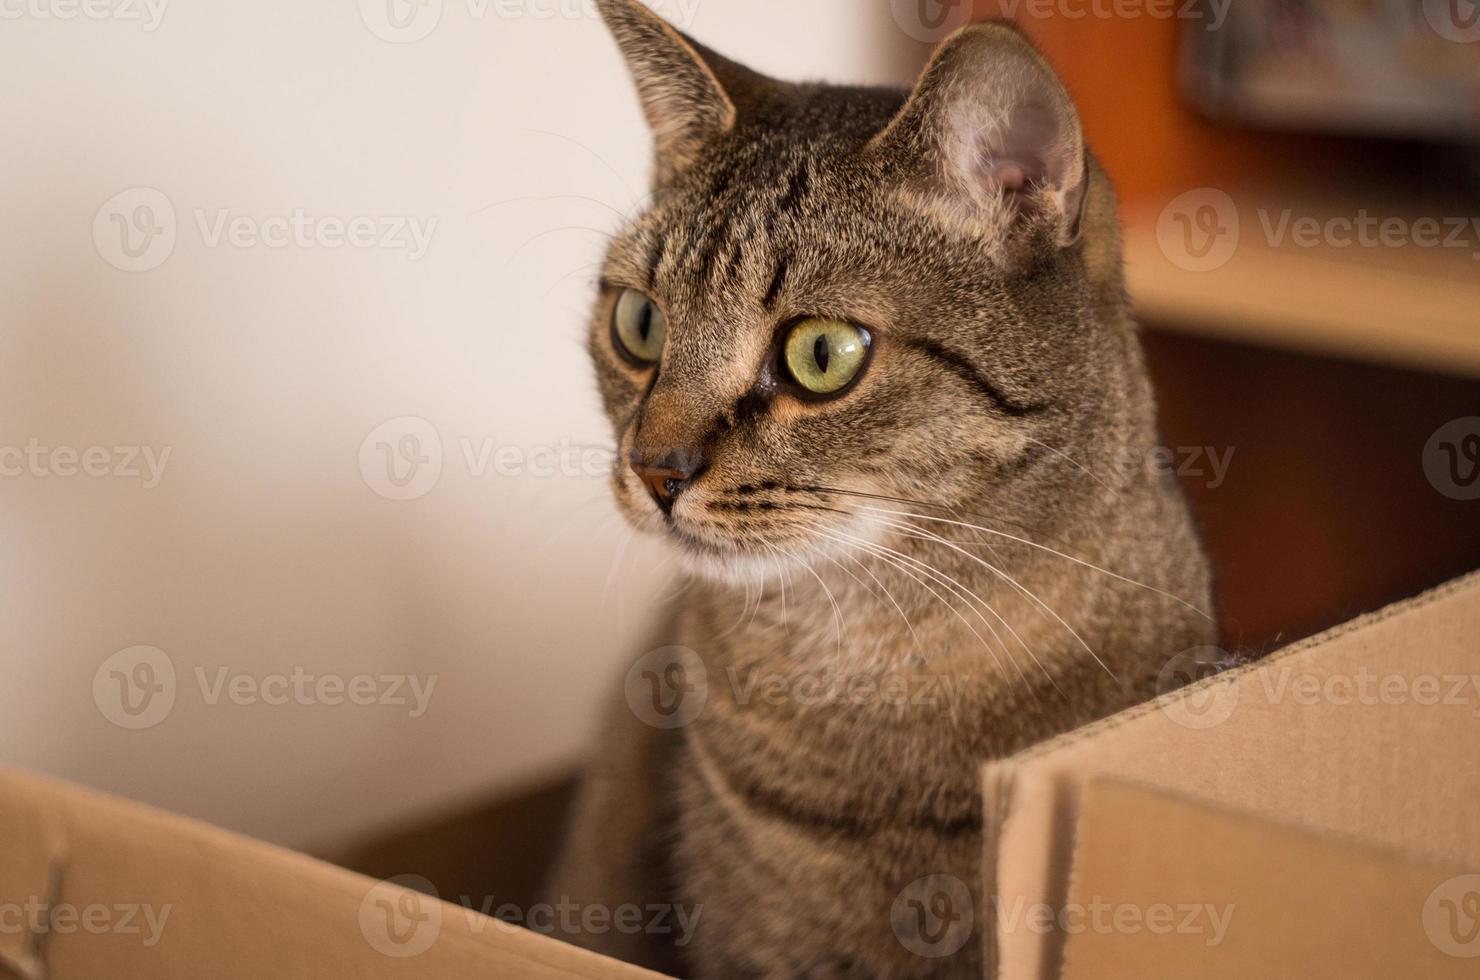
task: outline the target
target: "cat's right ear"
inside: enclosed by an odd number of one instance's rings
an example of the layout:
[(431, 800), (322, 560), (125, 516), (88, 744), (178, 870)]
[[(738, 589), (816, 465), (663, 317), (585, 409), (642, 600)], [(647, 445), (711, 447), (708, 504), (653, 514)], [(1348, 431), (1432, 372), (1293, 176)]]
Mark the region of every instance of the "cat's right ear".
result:
[(1070, 245), (1079, 235), (1088, 179), (1086, 148), (1076, 110), (1055, 72), (1025, 37), (1006, 23), (992, 22), (965, 27), (940, 44), (905, 106), (869, 147), (934, 210), (1010, 244), (1037, 228), (1058, 246)]
[(616, 41), (634, 81), (646, 117), (655, 137), (656, 181), (660, 187), (685, 168), (706, 144), (734, 128), (738, 107), (719, 75), (751, 74), (739, 66), (719, 58), (693, 42), (637, 0), (596, 0), (597, 7)]

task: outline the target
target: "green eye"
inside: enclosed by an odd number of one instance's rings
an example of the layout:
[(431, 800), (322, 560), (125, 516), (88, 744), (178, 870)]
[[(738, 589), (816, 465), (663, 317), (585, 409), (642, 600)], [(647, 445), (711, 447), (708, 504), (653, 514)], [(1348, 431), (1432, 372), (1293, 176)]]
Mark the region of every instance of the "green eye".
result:
[(786, 367), (797, 384), (813, 394), (824, 395), (837, 393), (847, 387), (858, 375), (865, 363), (871, 342), (870, 334), (862, 328), (844, 321), (821, 319), (809, 319), (797, 324), (787, 337), (783, 353)]
[(648, 296), (634, 289), (627, 289), (620, 296), (613, 312), (612, 328), (619, 347), (632, 359), (645, 364), (656, 362), (660, 356), (666, 337), (666, 320), (661, 310)]

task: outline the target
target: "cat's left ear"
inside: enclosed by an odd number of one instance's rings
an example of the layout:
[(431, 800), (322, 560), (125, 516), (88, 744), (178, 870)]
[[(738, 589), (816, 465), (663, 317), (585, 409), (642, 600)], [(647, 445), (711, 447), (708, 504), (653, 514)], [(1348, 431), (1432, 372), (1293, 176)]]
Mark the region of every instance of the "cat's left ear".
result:
[(655, 139), (656, 177), (660, 186), (685, 168), (705, 145), (731, 131), (747, 98), (770, 84), (769, 80), (699, 46), (637, 0), (596, 0), (597, 6), (625, 58)]
[(1047, 224), (1050, 235), (1060, 247), (1074, 243), (1080, 232), (1088, 178), (1085, 143), (1077, 113), (1057, 74), (1019, 31), (1003, 23), (983, 23), (964, 28), (940, 44), (906, 105), (869, 147), (934, 202), (956, 218), (987, 223), (1006, 237), (1026, 223)]

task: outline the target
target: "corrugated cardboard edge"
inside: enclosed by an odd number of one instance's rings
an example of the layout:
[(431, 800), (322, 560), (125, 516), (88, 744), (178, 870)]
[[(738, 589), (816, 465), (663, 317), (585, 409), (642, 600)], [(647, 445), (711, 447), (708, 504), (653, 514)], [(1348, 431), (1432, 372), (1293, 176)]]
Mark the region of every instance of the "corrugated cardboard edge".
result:
[[(22, 877), (13, 870), (38, 863), (25, 855), (44, 854), (48, 862), (63, 861), (60, 900), (79, 903), (97, 900), (79, 892), (74, 882), (116, 881), (112, 876), (129, 867), (129, 856), (143, 841), (156, 852), (169, 851), (160, 861), (175, 863), (186, 895), (202, 881), (212, 881), (212, 891), (197, 895), (195, 926), (178, 915), (172, 922), (186, 932), (185, 945), (209, 950), (217, 937), (205, 934), (229, 922), (237, 929), (262, 929), (261, 945), (271, 948), (274, 907), (251, 903), (249, 897), (275, 893), (322, 918), (323, 931), (341, 943), (322, 963), (295, 962), (293, 975), (417, 976), (432, 963), (382, 956), (358, 936), (344, 943), (358, 919), (362, 901), (379, 882), (307, 857), (178, 816), (29, 773), (0, 770), (0, 828), (22, 828), (26, 837), (0, 839), (0, 903), (49, 893), (33, 868)], [(435, 941), (442, 964), (455, 960), (466, 975), (513, 975), (576, 980), (638, 980), (660, 976), (511, 926), (457, 905), (441, 902), (441, 927)], [(260, 964), (200, 962), (193, 975), (231, 977), (261, 976), (273, 963), (266, 953)], [(206, 899), (234, 894), (229, 887), (232, 874), (240, 876), (247, 891), (238, 907), (217, 908)], [(150, 976), (145, 956), (118, 963), (115, 976)], [(433, 901), (415, 892), (405, 892), (418, 903)], [(58, 971), (49, 975), (68, 980), (77, 975)], [(52, 936), (46, 944), (63, 943), (62, 936)]]
[(1245, 664), (1197, 682), (1029, 748), (1005, 761), (1010, 762), (1025, 762), (1054, 751), (1064, 745), (1092, 738), (1100, 732), (1118, 727), (1161, 708), (1164, 704), (1186, 699), (1203, 690), (1267, 668), (1325, 646), (1335, 639), (1424, 608), (1466, 591), (1480, 586), (1480, 572), (1476, 572), (1440, 586), (1407, 600), (1403, 600), (1281, 649), (1260, 660)]
[[(1001, 830), (1011, 812), (1014, 770), (1010, 764), (988, 765), (983, 771), (983, 843), (981, 863), (982, 891), (983, 896), (997, 896), (996, 885), (999, 879), (998, 859)], [(980, 927), (986, 980), (994, 980), (1000, 958), (1000, 944), (995, 918), (981, 922)]]
[(1214, 905), (1230, 912), (1227, 934), (1216, 948), (1201, 933), (1152, 936), (1148, 931), (1086, 928), (1068, 937), (1063, 958), (1063, 980), (1133, 980), (1152, 975), (1198, 976), (1217, 979), (1263, 975), (1341, 976), (1347, 980), (1382, 980), (1401, 975), (1447, 978), (1474, 977), (1476, 961), (1453, 956), (1426, 933), (1425, 898), (1469, 872), (1465, 869), (1394, 848), (1202, 801), (1192, 796), (1128, 780), (1099, 777), (1086, 780), (1068, 891), (1070, 903), (1082, 911), (1095, 901), (1144, 913), (1152, 903)]
[[(1002, 899), (1000, 885), (1000, 855), (1004, 833), (1012, 819), (1030, 819), (1050, 822), (1061, 831), (1051, 835), (1051, 852), (1040, 856), (1048, 870), (1049, 902), (1062, 902), (1066, 896), (1077, 814), (1077, 785), (1062, 780), (1050, 790), (1050, 799), (1025, 799), (1017, 777), (1022, 767), (1044, 756), (1118, 728), (1177, 701), (1189, 699), (1214, 686), (1229, 684), (1248, 674), (1298, 658), (1337, 639), (1414, 612), (1480, 586), (1480, 572), (1476, 572), (1298, 642), (1263, 659), (1208, 678), (1044, 742), (1008, 758), (988, 763), (983, 769), (983, 857), (984, 893)], [(1005, 980), (1001, 961), (1002, 945), (995, 917), (983, 927), (984, 971), (985, 980)], [(1054, 944), (1046, 949), (1045, 975), (1056, 976), (1061, 965), (1062, 947)]]
[[(65, 837), (59, 828), (50, 825), (36, 813), (22, 808), (8, 809), (0, 801), (0, 841), (26, 841), (25, 847), (0, 847), (0, 901), (5, 901), (8, 893), (53, 898), (59, 889), (61, 874), (67, 859)], [(44, 980), (43, 937), (34, 935), (29, 928), (15, 928), (12, 922), (7, 924), (10, 928), (0, 929), (0, 977), (10, 980)], [(0, 780), (0, 793), (5, 789)]]

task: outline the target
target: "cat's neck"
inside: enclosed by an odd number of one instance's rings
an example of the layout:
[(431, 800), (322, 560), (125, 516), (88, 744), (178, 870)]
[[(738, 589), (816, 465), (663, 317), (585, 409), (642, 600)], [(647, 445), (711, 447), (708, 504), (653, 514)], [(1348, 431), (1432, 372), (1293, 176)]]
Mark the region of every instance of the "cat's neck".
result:
[(1039, 554), (1015, 555), (1001, 549), (982, 558), (954, 545), (924, 547), (896, 541), (890, 552), (827, 559), (807, 565), (787, 564), (749, 582), (698, 580), (684, 601), (685, 640), (710, 663), (726, 671), (766, 671), (791, 679), (806, 676), (854, 678), (878, 677), (896, 671), (943, 670), (987, 684), (1064, 670), (1064, 658), (1083, 656), (1090, 641), (1071, 622), (1089, 623), (1096, 615), (1068, 590), (1072, 580), (1052, 575)]

